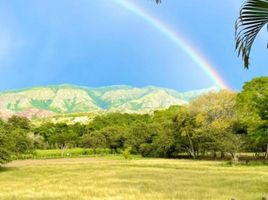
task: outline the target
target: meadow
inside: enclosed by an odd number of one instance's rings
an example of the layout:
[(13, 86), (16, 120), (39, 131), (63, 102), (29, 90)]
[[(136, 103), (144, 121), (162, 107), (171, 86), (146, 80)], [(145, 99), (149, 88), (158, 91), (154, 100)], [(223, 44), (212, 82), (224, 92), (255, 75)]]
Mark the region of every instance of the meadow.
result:
[(48, 159), (38, 160), (19, 160), (11, 162), (4, 168), (0, 171), (0, 200), (12, 200), (16, 199), (21, 200), (48, 200), (52, 199), (63, 200), (88, 200), (108, 200), (112, 199), (121, 200), (134, 200), (138, 199), (142, 200), (173, 199), (198, 200), (209, 200), (207, 199), (227, 200), (232, 198), (244, 200), (260, 200), (264, 194), (268, 194), (268, 166), (231, 166), (222, 161), (201, 161), (187, 160), (136, 158), (132, 160), (124, 160), (120, 155), (105, 155), (107, 156), (80, 158)]

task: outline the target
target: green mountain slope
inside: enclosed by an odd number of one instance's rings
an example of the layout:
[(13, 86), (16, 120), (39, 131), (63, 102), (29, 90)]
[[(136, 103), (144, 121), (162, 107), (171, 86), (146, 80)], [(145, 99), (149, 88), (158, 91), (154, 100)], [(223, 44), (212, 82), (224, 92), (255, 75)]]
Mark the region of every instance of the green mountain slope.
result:
[(111, 112), (146, 113), (158, 109), (166, 108), (172, 105), (181, 105), (186, 104), (199, 96), (214, 90), (218, 90), (216, 87), (200, 90), (180, 93), (174, 90), (163, 88), (154, 87), (152, 86), (140, 88), (128, 86), (112, 86), (95, 88), (83, 87), (71, 85), (55, 85), (57, 86), (36, 87), (34, 88), (2, 92), (0, 94), (0, 117), (7, 117), (16, 114), (25, 116), (29, 118), (38, 117), (46, 117), (61, 114), (66, 114), (92, 112)]

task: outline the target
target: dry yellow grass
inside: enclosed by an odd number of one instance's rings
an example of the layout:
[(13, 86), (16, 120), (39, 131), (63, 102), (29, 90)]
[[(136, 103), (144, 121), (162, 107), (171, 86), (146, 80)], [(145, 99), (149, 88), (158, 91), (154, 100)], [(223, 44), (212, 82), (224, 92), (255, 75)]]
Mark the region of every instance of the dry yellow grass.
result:
[(216, 200), (227, 200), (234, 196), (239, 200), (260, 200), (263, 194), (268, 194), (268, 167), (263, 166), (253, 167), (238, 166), (232, 167), (225, 166), (220, 162), (158, 159), (144, 159), (128, 161), (116, 158), (81, 158), (65, 159), (35, 160), (15, 161), (9, 164), (7, 169), (0, 171), (0, 199), (7, 200), (24, 200), (28, 199), (35, 200), (108, 200), (164, 200), (168, 199), (207, 200), (211, 199)]

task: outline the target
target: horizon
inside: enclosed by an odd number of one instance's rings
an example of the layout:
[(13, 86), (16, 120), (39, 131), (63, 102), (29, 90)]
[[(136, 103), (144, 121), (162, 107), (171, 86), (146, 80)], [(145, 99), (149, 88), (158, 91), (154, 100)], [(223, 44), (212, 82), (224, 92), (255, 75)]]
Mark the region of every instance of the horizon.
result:
[[(0, 90), (0, 94), (12, 92), (17, 92), (27, 90), (42, 88), (59, 87), (72, 87), (81, 89), (85, 88), (86, 89), (100, 89), (104, 88), (123, 87), (136, 89), (136, 88), (140, 89), (144, 89), (152, 87), (153, 88), (171, 90), (173, 90), (180, 93), (185, 93), (195, 91), (199, 91), (211, 89), (211, 90), (215, 89), (218, 90), (222, 90), (221, 88), (217, 86), (213, 86), (205, 88), (201, 88), (192, 90), (178, 90), (170, 88), (152, 85), (139, 86), (127, 85), (108, 85), (92, 87), (91, 86), (79, 85), (66, 83), (62, 83), (62, 84), (41, 85), (31, 86), (33, 87), (17, 88), (5, 90)], [(236, 92), (235, 90), (234, 92)]]

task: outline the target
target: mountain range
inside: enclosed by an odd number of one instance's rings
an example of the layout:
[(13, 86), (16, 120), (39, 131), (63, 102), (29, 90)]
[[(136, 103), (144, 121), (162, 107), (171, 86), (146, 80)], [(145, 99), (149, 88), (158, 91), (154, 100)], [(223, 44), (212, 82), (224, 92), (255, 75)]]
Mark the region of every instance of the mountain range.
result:
[(70, 85), (53, 85), (55, 86), (36, 87), (25, 89), (1, 92), (0, 93), (0, 117), (5, 118), (15, 115), (19, 115), (31, 118), (43, 118), (56, 115), (65, 114), (97, 112), (112, 112), (135, 113), (148, 113), (154, 110), (166, 108), (172, 105), (183, 105), (188, 103), (199, 96), (219, 89), (215, 87), (187, 92), (179, 92), (175, 90), (150, 86), (141, 88), (123, 85), (102, 87), (95, 88)]

